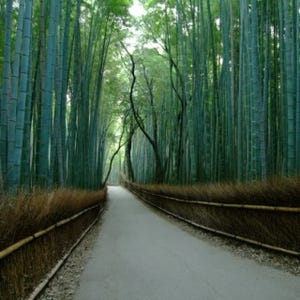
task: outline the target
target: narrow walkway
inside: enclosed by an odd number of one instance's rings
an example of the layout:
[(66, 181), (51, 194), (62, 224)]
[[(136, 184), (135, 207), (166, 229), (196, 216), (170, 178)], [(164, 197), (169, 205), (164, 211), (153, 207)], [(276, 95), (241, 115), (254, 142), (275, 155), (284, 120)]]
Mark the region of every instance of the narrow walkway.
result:
[(99, 238), (81, 279), (81, 283), (74, 300), (195, 300), (251, 300), (300, 300), (300, 278), (277, 270), (259, 265), (252, 261), (235, 256), (198, 239), (183, 231), (157, 215), (150, 210), (127, 191), (120, 187), (109, 187), (109, 208), (105, 215)]

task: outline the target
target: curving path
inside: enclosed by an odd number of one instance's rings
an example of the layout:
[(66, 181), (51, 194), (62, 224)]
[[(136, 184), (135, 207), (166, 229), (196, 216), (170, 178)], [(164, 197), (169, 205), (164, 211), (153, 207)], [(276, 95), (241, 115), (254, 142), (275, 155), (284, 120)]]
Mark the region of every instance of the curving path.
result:
[(185, 232), (154, 213), (143, 204), (135, 199), (133, 195), (121, 187), (109, 187), (109, 209), (105, 214), (99, 238), (81, 278), (80, 286), (76, 293), (75, 300), (175, 300), (255, 300), (300, 300), (300, 278), (277, 270), (260, 265), (252, 261), (238, 257), (198, 239)]

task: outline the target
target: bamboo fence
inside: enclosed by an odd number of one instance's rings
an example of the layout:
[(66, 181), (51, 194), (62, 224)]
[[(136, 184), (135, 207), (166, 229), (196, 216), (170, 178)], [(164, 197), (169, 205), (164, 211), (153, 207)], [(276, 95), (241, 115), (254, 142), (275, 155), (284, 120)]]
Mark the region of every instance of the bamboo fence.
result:
[(191, 200), (150, 192), (131, 182), (124, 181), (124, 185), (139, 198), (145, 202), (170, 215), (194, 226), (211, 232), (261, 247), (291, 255), (300, 257), (300, 207), (290, 207), (278, 206), (212, 202)]
[[(71, 253), (96, 222), (104, 209), (105, 201), (104, 202), (85, 209), (68, 218), (64, 219), (49, 227), (23, 239), (5, 249), (0, 252), (0, 300), (23, 299), (35, 299), (41, 292), (66, 260)], [(36, 260), (36, 266), (31, 264), (35, 261), (35, 256), (38, 256)], [(42, 262), (46, 266), (39, 266)], [(66, 241), (69, 237), (70, 241)]]

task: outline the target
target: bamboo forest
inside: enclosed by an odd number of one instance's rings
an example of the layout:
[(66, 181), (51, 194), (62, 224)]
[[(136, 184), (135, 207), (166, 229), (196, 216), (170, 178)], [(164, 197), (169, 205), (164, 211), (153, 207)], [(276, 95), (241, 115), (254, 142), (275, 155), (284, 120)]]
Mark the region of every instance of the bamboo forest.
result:
[(182, 184), (217, 182), (250, 182), (270, 178), (299, 176), (300, 168), (300, 4), (298, 0), (234, 0), (215, 1), (203, 0), (147, 0), (133, 3), (129, 0), (86, 1), (82, 0), (66, 1), (0, 0), (0, 101), (0, 125), (1, 189), (29, 188), (36, 186), (51, 188), (60, 186), (96, 189), (104, 186), (110, 174), (121, 174), (130, 180), (140, 183), (159, 183)]
[[(0, 0), (0, 299), (70, 299), (79, 286), (77, 299), (251, 299), (299, 299), (300, 245), (300, 0), (4, 0)], [(47, 297), (38, 298), (47, 288), (51, 289)], [(269, 271), (261, 266), (275, 267)]]

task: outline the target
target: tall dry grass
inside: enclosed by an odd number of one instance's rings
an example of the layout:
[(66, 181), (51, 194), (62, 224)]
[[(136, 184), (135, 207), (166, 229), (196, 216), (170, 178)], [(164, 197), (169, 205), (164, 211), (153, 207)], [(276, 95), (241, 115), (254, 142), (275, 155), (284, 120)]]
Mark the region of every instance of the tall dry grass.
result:
[(242, 204), (263, 205), (280, 206), (295, 207), (300, 206), (300, 178), (293, 178), (291, 179), (285, 178), (273, 179), (266, 181), (262, 181), (244, 184), (240, 183), (221, 183), (201, 184), (197, 184), (185, 186), (167, 185), (135, 185), (140, 189), (150, 192), (182, 199), (208, 202), (229, 203)]
[(63, 219), (67, 218), (86, 208), (90, 207), (105, 200), (106, 190), (96, 191), (87, 191), (71, 189), (58, 189), (50, 192), (39, 189), (36, 189), (30, 193), (23, 191), (19, 191), (17, 195), (12, 196), (10, 195), (2, 196), (0, 203), (0, 251), (20, 240), (52, 225)]
[(16, 242), (50, 226), (62, 220), (70, 217), (85, 209), (100, 204), (95, 208), (87, 211), (71, 221), (59, 227), (54, 227), (54, 229), (26, 244), (11, 253), (0, 260), (0, 300), (26, 299), (45, 276), (69, 250), (83, 233), (97, 218), (99, 211), (104, 207), (106, 198), (106, 190), (92, 192), (88, 191), (64, 189), (58, 189), (50, 193), (39, 189), (37, 189), (31, 193), (21, 191), (14, 197), (10, 196), (2, 197), (0, 204), (0, 251), (10, 246)]
[[(212, 230), (269, 245), (300, 253), (300, 212), (294, 208), (292, 213), (289, 209), (279, 211), (276, 207), (300, 208), (300, 178), (293, 179), (276, 179), (268, 181), (244, 184), (223, 183), (187, 186), (155, 185), (141, 185), (129, 182), (125, 182), (125, 186), (139, 195), (145, 200), (153, 205), (181, 218)], [(234, 207), (225, 207), (218, 204), (233, 204)], [(253, 209), (243, 206), (245, 204), (250, 205)], [(265, 206), (271, 206), (271, 209), (265, 209)], [(175, 201), (173, 198), (179, 199), (184, 201)], [(214, 203), (212, 206), (205, 203)], [(191, 202), (184, 200), (193, 200)]]

